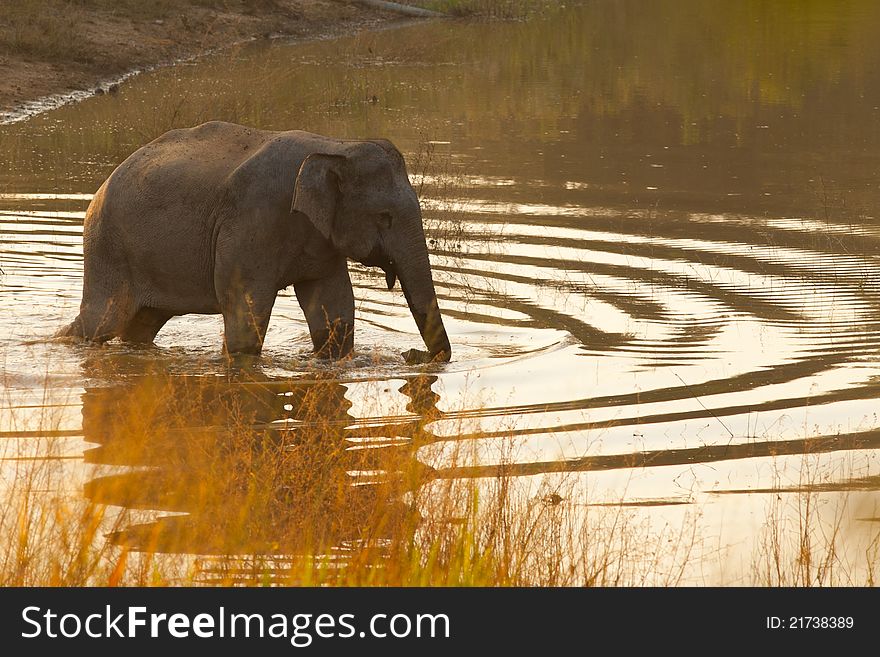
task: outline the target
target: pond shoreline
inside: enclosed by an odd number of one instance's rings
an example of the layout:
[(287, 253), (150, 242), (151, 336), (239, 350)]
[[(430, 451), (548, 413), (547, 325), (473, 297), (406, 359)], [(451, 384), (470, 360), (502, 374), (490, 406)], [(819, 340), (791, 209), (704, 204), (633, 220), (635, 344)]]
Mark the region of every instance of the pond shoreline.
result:
[[(206, 7), (204, 2), (197, 4), (182, 3), (166, 13), (156, 14), (122, 10), (110, 11), (99, 7), (78, 9), (71, 15), (57, 15), (59, 44), (57, 50), (49, 48), (39, 51), (28, 47), (27, 36), (16, 30), (15, 20), (28, 20), (27, 15), (0, 16), (0, 26), (7, 19), (12, 28), (0, 27), (0, 124), (19, 121), (44, 111), (97, 94), (115, 91), (117, 84), (138, 73), (198, 57), (256, 39), (287, 38), (306, 40), (330, 38), (404, 21), (413, 21), (413, 17), (355, 2), (344, 3), (315, 0), (276, 0), (253, 7), (248, 4)], [(54, 0), (42, 0), (49, 6)]]

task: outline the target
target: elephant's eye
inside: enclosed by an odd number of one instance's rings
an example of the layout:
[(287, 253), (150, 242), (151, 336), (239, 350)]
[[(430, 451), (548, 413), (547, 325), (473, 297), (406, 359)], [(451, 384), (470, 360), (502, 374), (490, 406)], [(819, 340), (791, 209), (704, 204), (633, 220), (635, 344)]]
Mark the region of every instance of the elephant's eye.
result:
[(386, 228), (391, 228), (393, 221), (393, 216), (388, 212), (383, 212), (379, 214), (380, 219), (380, 223)]

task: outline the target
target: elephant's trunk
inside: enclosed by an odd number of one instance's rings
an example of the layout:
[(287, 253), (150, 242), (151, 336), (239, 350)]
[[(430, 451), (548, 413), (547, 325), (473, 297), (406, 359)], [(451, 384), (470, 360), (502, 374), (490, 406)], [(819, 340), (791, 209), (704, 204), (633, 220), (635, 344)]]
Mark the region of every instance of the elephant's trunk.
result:
[(411, 299), (404, 284), (402, 285), (410, 309), (424, 341), (433, 360), (449, 361), (451, 357), (451, 346), (443, 324), (436, 298), (432, 298), (426, 307), (417, 306)]
[(451, 346), (441, 316), (432, 279), (431, 271), (420, 220), (417, 232), (410, 244), (418, 245), (409, 249), (405, 255), (394, 259), (394, 270), (398, 277), (410, 310), (428, 350), (434, 360), (450, 361), (451, 355)]

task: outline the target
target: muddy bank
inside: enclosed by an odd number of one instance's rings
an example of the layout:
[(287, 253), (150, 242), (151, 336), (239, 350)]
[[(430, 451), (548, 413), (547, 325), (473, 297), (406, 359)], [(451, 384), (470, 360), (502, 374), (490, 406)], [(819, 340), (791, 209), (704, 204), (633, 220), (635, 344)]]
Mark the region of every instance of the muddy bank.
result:
[(164, 0), (148, 3), (125, 0), (114, 3), (97, 0), (87, 0), (76, 5), (58, 0), (33, 0), (0, 8), (0, 121), (11, 119), (38, 100), (51, 96), (107, 89), (112, 81), (131, 71), (147, 68), (234, 44), (248, 39), (287, 36), (304, 39), (328, 37), (404, 19), (402, 14), (359, 3), (324, 0), (196, 1), (172, 2)]

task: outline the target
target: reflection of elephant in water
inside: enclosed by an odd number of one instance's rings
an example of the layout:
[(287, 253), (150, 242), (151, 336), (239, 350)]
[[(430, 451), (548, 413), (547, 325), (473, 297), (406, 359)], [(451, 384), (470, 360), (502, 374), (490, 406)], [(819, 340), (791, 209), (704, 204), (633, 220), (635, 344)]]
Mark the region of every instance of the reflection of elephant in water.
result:
[(260, 353), (277, 291), (291, 285), (304, 312), (316, 351), (327, 356), (347, 355), (353, 347), (354, 300), (346, 258), (384, 269), (389, 290), (399, 276), (404, 295), (432, 358), (449, 360), (451, 349), (436, 300), (418, 201), (399, 151), (387, 141), (339, 140), (299, 131), (269, 132), (213, 121), (194, 128), (171, 131), (134, 153), (113, 172), (96, 194), (87, 213), (84, 229), (84, 291), (79, 317), (58, 335), (104, 341), (117, 336), (129, 341), (149, 343), (172, 316), (192, 313), (224, 315), (226, 350), (231, 353)]
[(210, 377), (149, 374), (129, 377), (123, 385), (88, 388), (82, 398), (84, 440), (96, 445), (84, 454), (88, 463), (129, 468), (122, 472), (103, 473), (85, 485), (85, 496), (94, 503), (183, 514), (165, 515), (140, 525), (136, 519), (120, 520), (112, 539), (134, 550), (201, 553), (296, 552), (308, 541), (325, 548), (348, 541), (385, 537), (390, 528), (416, 519), (402, 497), (379, 487), (380, 481), (357, 481), (353, 473), (383, 471), (394, 486), (404, 485), (401, 473), (417, 466), (414, 457), (421, 425), (438, 413), (431, 385), (437, 378), (421, 375), (409, 379), (399, 391), (410, 398), (411, 418), (389, 418), (387, 423), (368, 417), (365, 425), (351, 414), (352, 403), (346, 398), (347, 387), (331, 378), (314, 380)]

